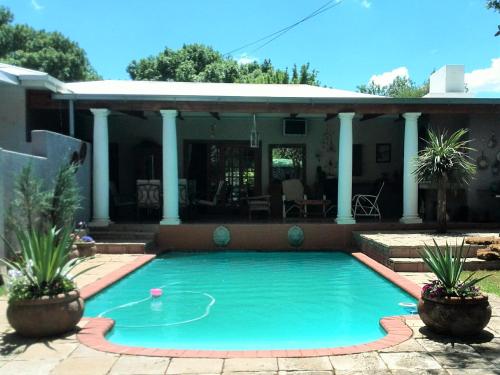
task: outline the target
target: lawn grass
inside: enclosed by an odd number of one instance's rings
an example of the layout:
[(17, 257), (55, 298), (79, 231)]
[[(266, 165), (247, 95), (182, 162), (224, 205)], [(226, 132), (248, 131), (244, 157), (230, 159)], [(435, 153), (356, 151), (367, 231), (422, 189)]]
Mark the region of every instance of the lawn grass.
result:
[[(478, 271), (475, 273), (475, 277), (481, 277), (487, 275), (492, 275), (478, 283), (482, 291), (495, 294), (500, 297), (500, 271)], [(469, 275), (472, 271), (464, 271), (461, 278), (462, 280)]]

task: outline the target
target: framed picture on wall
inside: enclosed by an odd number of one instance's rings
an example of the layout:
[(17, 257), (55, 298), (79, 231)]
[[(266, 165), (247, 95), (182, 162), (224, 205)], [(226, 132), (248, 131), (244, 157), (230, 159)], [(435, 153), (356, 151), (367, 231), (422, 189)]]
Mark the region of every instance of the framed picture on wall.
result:
[(376, 146), (376, 162), (379, 163), (390, 163), (391, 161), (391, 144), (387, 143), (377, 143)]

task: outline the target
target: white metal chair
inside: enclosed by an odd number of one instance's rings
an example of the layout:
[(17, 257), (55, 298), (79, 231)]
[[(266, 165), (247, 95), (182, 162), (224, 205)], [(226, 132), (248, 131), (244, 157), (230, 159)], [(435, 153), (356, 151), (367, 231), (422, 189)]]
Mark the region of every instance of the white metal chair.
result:
[(217, 206), (221, 200), (221, 195), (222, 195), (225, 182), (224, 180), (220, 180), (217, 189), (212, 199), (213, 200), (198, 200), (195, 202), (199, 205), (213, 207)]
[(307, 200), (307, 195), (304, 194), (304, 187), (302, 183), (299, 179), (291, 179), (282, 181), (282, 201), (283, 209), (282, 214), (284, 219), (286, 218), (288, 213), (294, 209), (298, 210), (300, 215), (304, 214), (303, 213), (303, 206), (304, 206), (301, 202)]
[(148, 217), (151, 210), (161, 210), (161, 180), (146, 180), (140, 179), (136, 181), (137, 191), (137, 216), (139, 219), (140, 210), (143, 209), (147, 210)]
[(381, 220), (381, 214), (380, 209), (378, 205), (378, 199), (381, 193), (385, 183), (383, 181), (377, 194), (375, 195), (368, 195), (360, 194), (354, 195), (352, 199), (353, 207), (352, 209), (354, 218), (359, 216), (370, 217), (378, 217), (379, 221)]

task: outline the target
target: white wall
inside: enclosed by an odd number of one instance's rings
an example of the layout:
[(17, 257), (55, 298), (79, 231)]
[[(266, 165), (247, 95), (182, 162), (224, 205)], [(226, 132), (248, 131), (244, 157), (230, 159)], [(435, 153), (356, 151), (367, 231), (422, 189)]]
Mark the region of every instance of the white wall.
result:
[(30, 146), (26, 142), (26, 106), (25, 89), (18, 86), (10, 85), (0, 85), (0, 147), (11, 150), (21, 152), (29, 152)]

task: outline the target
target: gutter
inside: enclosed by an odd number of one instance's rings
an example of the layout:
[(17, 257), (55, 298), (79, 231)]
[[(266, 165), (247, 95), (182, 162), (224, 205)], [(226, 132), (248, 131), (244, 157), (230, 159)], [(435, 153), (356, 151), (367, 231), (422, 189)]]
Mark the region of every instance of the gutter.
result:
[(239, 96), (198, 96), (186, 95), (182, 96), (176, 95), (140, 95), (118, 94), (89, 94), (67, 93), (57, 93), (53, 95), (53, 99), (61, 100), (86, 101), (142, 101), (205, 102), (239, 102), (262, 103), (284, 103), (319, 104), (375, 104), (398, 105), (447, 104), (452, 105), (469, 104), (473, 104), (500, 105), (500, 98), (416, 98), (360, 97), (323, 98), (321, 97), (261, 97)]

